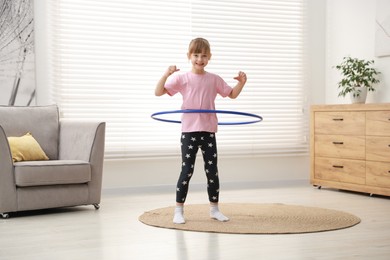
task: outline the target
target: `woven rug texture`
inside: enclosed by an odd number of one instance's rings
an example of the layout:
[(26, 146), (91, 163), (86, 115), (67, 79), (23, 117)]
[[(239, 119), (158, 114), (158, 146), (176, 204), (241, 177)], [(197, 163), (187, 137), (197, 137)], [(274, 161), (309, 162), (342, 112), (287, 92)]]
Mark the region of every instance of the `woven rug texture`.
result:
[(220, 211), (231, 219), (227, 222), (220, 222), (209, 217), (209, 204), (203, 204), (185, 205), (184, 210), (184, 215), (186, 220), (186, 224), (174, 224), (173, 221), (174, 206), (156, 209), (146, 212), (138, 218), (144, 224), (156, 227), (182, 230), (219, 233), (242, 234), (288, 234), (318, 232), (337, 230), (354, 226), (361, 222), (360, 218), (345, 212), (336, 210), (313, 207), (281, 204), (277, 203), (273, 204), (251, 204), (230, 203), (219, 205)]

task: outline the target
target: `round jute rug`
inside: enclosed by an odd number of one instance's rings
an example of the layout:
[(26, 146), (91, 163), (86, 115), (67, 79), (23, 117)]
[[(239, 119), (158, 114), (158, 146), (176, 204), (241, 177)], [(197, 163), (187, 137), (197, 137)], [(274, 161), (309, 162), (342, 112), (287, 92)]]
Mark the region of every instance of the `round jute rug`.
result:
[(239, 234), (283, 234), (304, 233), (328, 231), (341, 229), (353, 226), (357, 224), (361, 221), (358, 217), (342, 211), (313, 207), (279, 204), (245, 204), (232, 203), (230, 204), (219, 204), (220, 211), (231, 219), (227, 222), (220, 222), (209, 217), (209, 204), (186, 205), (184, 215), (186, 220), (186, 224), (172, 224), (174, 207), (168, 207), (156, 209), (146, 212), (138, 218), (144, 224), (157, 227), (192, 231), (222, 233)]

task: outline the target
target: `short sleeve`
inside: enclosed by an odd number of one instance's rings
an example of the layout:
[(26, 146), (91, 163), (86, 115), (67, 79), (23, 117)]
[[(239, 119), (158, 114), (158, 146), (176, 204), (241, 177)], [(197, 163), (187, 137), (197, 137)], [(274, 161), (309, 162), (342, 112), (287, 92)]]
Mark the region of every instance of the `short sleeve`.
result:
[(180, 91), (182, 87), (181, 81), (179, 75), (174, 75), (169, 78), (164, 86), (167, 91), (167, 93), (171, 96), (175, 95), (176, 93), (180, 92)]
[(216, 83), (217, 89), (217, 93), (223, 97), (225, 97), (229, 96), (232, 90), (232, 86), (231, 88), (221, 77), (217, 76), (217, 85)]

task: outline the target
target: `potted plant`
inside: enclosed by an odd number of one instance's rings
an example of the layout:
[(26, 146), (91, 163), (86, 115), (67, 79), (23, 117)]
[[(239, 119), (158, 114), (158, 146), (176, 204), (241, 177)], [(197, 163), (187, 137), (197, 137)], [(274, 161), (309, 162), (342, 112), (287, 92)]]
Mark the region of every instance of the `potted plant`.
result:
[(352, 103), (365, 103), (367, 91), (375, 91), (374, 84), (379, 83), (379, 79), (377, 79), (377, 75), (381, 73), (374, 68), (370, 66), (374, 64), (373, 60), (367, 60), (348, 57), (344, 57), (342, 62), (334, 68), (340, 70), (343, 77), (338, 83), (338, 88), (341, 89), (338, 96), (342, 96), (345, 97), (349, 92), (351, 97)]

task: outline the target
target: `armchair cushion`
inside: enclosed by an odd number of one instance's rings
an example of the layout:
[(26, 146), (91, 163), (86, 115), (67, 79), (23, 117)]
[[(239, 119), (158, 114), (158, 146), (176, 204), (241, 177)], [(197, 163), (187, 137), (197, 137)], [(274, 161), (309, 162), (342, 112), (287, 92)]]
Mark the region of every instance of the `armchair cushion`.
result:
[(8, 141), (10, 146), (13, 162), (25, 161), (40, 160), (49, 160), (49, 159), (39, 144), (29, 132), (23, 136), (19, 137), (8, 137)]
[(0, 106), (0, 123), (7, 137), (14, 136), (21, 136), (28, 132), (31, 133), (51, 160), (58, 160), (59, 128), (59, 113), (57, 105), (50, 105), (48, 106), (24, 107)]
[(75, 160), (50, 160), (48, 161), (39, 161), (17, 162), (14, 164), (15, 172), (15, 182), (17, 187), (38, 186), (49, 185), (72, 184), (79, 184), (91, 181), (91, 164), (85, 161)]

